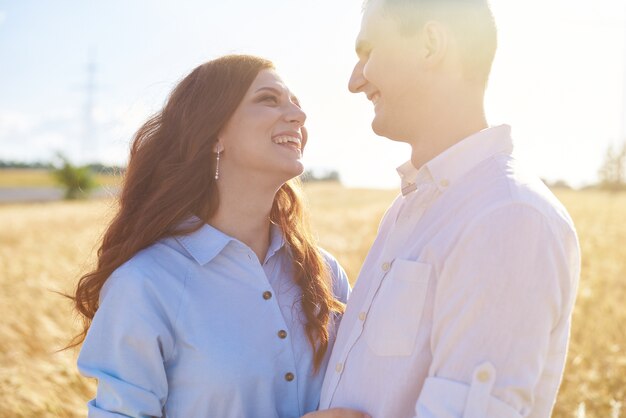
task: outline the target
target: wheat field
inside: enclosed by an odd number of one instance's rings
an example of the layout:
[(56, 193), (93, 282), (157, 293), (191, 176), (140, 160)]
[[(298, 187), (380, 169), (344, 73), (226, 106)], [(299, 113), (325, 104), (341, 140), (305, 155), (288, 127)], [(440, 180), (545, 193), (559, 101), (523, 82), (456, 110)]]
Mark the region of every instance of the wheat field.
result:
[[(75, 367), (76, 351), (58, 351), (68, 340), (78, 326), (68, 301), (58, 294), (71, 291), (77, 277), (93, 263), (97, 240), (115, 207), (112, 200), (94, 200), (83, 202), (58, 202), (43, 204), (17, 204), (0, 206), (0, 383), (0, 417), (80, 417), (86, 414), (85, 402), (93, 396), (95, 383), (79, 377)], [(626, 194), (612, 194), (596, 191), (559, 191), (558, 195), (570, 212), (577, 226), (582, 247), (583, 265), (578, 298), (574, 314), (571, 343), (565, 375), (553, 417), (574, 417), (613, 418), (626, 415), (620, 406), (626, 397), (626, 216)], [(379, 219), (395, 195), (392, 191), (346, 189), (336, 184), (308, 184), (305, 188), (311, 211), (311, 221), (322, 246), (334, 254), (343, 265), (352, 280), (356, 278), (361, 264), (376, 233)]]
[[(37, 187), (61, 187), (57, 179), (52, 175), (48, 169), (5, 169), (0, 170), (0, 188), (5, 187), (12, 188), (16, 187), (20, 188)], [(120, 184), (121, 176), (101, 173), (96, 173), (93, 177), (98, 186), (116, 186)]]

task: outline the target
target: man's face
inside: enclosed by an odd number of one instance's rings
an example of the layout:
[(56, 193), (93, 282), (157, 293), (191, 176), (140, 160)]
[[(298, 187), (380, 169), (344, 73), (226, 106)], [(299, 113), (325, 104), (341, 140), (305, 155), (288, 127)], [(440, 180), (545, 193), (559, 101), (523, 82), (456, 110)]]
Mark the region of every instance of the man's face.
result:
[(410, 36), (400, 35), (397, 22), (391, 17), (386, 16), (382, 8), (382, 0), (370, 0), (364, 12), (360, 31), (356, 41), (356, 50), (358, 58), (349, 82), (349, 90), (354, 93), (363, 92), (374, 105), (375, 116), (372, 122), (372, 128), (376, 134), (394, 140), (408, 142), (415, 136), (415, 130), (424, 111), (424, 103), (427, 102), (426, 91), (427, 83), (424, 66), (421, 60), (420, 33)]

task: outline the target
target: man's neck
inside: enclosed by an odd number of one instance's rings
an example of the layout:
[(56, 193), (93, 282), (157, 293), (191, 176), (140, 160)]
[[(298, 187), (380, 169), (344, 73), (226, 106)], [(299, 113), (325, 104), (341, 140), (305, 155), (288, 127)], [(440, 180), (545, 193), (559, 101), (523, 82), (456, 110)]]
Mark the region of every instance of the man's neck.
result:
[(411, 161), (415, 167), (419, 168), (465, 138), (488, 127), (483, 104), (484, 90), (481, 86), (465, 85), (457, 85), (431, 98), (431, 113), (425, 116), (424, 120), (419, 121), (415, 134), (410, 142), (412, 149)]
[(411, 161), (414, 167), (419, 168), (465, 138), (488, 127), (487, 121), (483, 118), (482, 120), (477, 120), (460, 125), (443, 125), (437, 126), (432, 129), (425, 135), (411, 143), (412, 150)]

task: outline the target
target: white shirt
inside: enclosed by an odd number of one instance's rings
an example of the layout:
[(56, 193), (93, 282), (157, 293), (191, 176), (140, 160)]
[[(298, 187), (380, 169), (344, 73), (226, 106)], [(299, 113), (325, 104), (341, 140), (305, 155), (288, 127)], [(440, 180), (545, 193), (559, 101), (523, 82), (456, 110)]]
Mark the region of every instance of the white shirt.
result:
[(320, 409), (342, 406), (364, 410), (374, 418), (431, 417), (498, 418), (549, 417), (556, 397), (564, 366), (572, 312), (580, 270), (580, 253), (575, 228), (565, 209), (538, 178), (525, 174), (511, 155), (513, 149), (509, 126), (503, 125), (476, 133), (450, 148), (417, 170), (408, 162), (399, 168), (404, 194), (396, 199), (383, 218), (378, 235), (365, 261), (343, 318), (322, 387)]

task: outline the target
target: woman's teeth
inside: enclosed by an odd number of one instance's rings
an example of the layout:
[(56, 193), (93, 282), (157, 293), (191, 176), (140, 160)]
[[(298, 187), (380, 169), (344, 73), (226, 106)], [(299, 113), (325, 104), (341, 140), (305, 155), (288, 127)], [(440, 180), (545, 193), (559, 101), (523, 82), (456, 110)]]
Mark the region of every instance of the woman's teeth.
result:
[(279, 136), (274, 138), (273, 137), (273, 142), (277, 144), (292, 143), (296, 144), (299, 148), (301, 144), (299, 139), (295, 137), (289, 136)]

